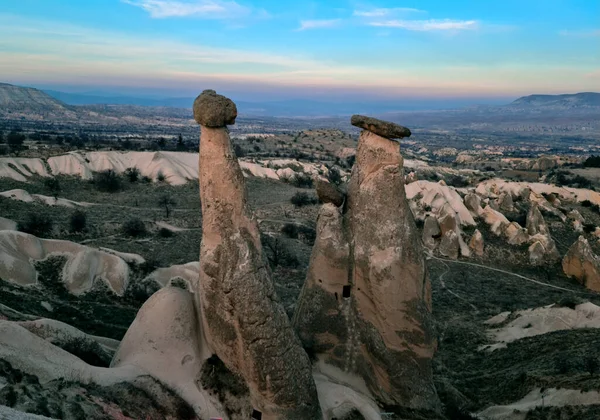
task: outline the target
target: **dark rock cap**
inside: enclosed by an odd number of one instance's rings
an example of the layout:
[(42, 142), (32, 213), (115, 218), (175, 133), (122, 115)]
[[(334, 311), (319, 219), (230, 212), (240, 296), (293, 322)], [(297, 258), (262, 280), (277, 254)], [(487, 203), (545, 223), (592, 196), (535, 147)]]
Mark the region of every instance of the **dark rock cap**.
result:
[(353, 115), (351, 118), (351, 124), (355, 126), (369, 131), (382, 137), (389, 139), (399, 139), (411, 136), (411, 131), (407, 128), (397, 124), (361, 115)]
[(204, 90), (194, 101), (193, 109), (194, 117), (197, 123), (203, 126), (213, 128), (225, 127), (227, 125), (233, 125), (237, 116), (237, 108), (234, 102), (225, 96), (219, 95), (213, 90)]
[(345, 194), (341, 191), (334, 185), (328, 182), (319, 179), (316, 183), (316, 189), (317, 195), (320, 201), (324, 203), (331, 203), (338, 207), (340, 207), (344, 202), (345, 198)]

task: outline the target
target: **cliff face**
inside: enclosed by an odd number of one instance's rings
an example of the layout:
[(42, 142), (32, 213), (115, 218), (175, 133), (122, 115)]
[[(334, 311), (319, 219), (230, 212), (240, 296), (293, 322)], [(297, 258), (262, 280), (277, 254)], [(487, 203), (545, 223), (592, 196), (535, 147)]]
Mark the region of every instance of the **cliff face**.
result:
[(425, 266), (421, 241), (405, 196), (403, 162), (398, 143), (364, 130), (360, 137), (345, 209), (338, 209), (332, 204), (324, 204), (319, 216), (316, 241), (311, 258), (308, 276), (294, 320), (294, 324), (304, 344), (315, 352), (322, 363), (333, 367), (338, 380), (349, 381), (351, 377), (358, 377), (381, 403), (421, 409), (437, 410), (439, 404), (432, 379), (431, 365), (435, 344), (432, 334), (430, 285)]
[[(262, 419), (295, 419), (320, 418), (320, 411), (309, 359), (293, 331), (286, 314), (276, 295), (262, 251), (257, 223), (248, 211), (244, 177), (231, 146), (228, 132), (224, 125), (231, 122), (231, 104), (226, 106), (227, 111), (220, 128), (214, 110), (209, 113), (212, 128), (202, 125), (199, 160), (200, 171), (199, 175), (203, 217), (203, 236), (200, 255), (200, 281), (197, 300), (208, 344), (227, 367), (244, 378), (249, 388), (254, 408), (262, 413)], [(224, 106), (222, 96), (212, 103), (205, 92), (197, 101), (202, 107), (195, 107), (196, 119), (202, 124), (203, 109), (212, 106)]]

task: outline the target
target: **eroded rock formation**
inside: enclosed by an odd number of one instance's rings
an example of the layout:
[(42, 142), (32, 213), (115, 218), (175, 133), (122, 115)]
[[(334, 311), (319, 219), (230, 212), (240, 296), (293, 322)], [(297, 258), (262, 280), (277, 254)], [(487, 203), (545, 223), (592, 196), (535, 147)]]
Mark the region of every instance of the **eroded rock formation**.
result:
[(353, 124), (373, 130), (361, 132), (354, 166), (349, 185), (345, 209), (339, 209), (331, 204), (324, 204), (319, 214), (316, 239), (305, 284), (294, 319), (294, 325), (305, 347), (310, 348), (317, 356), (319, 370), (339, 383), (352, 384), (353, 388), (373, 395), (380, 403), (436, 411), (439, 404), (432, 380), (431, 361), (435, 346), (431, 321), (431, 292), (418, 231), (407, 202), (404, 187), (403, 161), (398, 144), (374, 133), (403, 133), (389, 122), (381, 127), (373, 126), (378, 121), (368, 120), (369, 124), (361, 124), (353, 117)]
[(233, 124), (235, 117), (231, 101), (211, 91), (205, 91), (197, 98), (194, 106), (195, 118), (202, 126), (199, 161), (199, 174), (203, 219), (203, 235), (200, 257), (200, 278), (197, 302), (208, 345), (231, 371), (241, 376), (248, 386), (254, 408), (262, 413), (262, 419), (318, 419), (321, 415), (309, 359), (293, 330), (285, 312), (276, 295), (270, 276), (270, 272), (262, 253), (258, 226), (248, 210), (244, 177), (234, 153), (225, 124)]
[(600, 259), (593, 251), (584, 236), (579, 236), (578, 240), (572, 245), (562, 260), (562, 265), (564, 273), (568, 276), (576, 279), (589, 289), (600, 292)]

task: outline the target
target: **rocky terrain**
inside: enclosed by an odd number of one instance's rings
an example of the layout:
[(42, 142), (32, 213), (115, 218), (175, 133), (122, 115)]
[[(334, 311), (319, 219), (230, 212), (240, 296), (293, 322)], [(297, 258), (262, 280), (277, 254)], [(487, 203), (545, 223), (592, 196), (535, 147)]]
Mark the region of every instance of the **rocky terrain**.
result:
[[(235, 146), (252, 144), (235, 131), (237, 106), (211, 90), (196, 100), (193, 114), (201, 130), (199, 153), (176, 151), (63, 150), (14, 153), (0, 158), (0, 418), (114, 419), (211, 418), (519, 419), (594, 418), (600, 413), (600, 361), (597, 349), (600, 342), (600, 197), (590, 168), (577, 168), (586, 158), (585, 152), (509, 157), (492, 146), (469, 151), (420, 143), (422, 132), (360, 115), (352, 118), (359, 139), (326, 129), (287, 134), (287, 144), (261, 150), (262, 155), (239, 156)], [(276, 156), (297, 138), (303, 139), (311, 158)], [(262, 142), (284, 140), (275, 134)]]

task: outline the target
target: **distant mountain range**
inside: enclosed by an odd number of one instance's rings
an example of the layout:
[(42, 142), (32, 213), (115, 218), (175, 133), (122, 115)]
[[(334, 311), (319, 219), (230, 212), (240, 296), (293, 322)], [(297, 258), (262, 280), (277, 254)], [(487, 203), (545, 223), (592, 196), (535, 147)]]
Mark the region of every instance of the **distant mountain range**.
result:
[[(187, 115), (190, 111), (194, 98), (176, 98), (154, 99), (119, 96), (106, 96), (68, 93), (50, 90), (46, 91), (0, 83), (0, 113), (13, 112), (21, 112), (40, 113), (46, 116), (64, 113), (72, 115), (80, 110), (100, 112), (106, 111), (117, 112), (138, 107), (139, 112), (150, 113), (149, 107), (169, 108), (181, 115)], [(388, 101), (376, 102), (323, 102), (307, 100), (288, 100), (282, 101), (257, 103), (242, 101), (236, 101), (240, 115), (250, 117), (306, 117), (345, 116), (358, 113), (377, 115), (387, 115), (412, 111), (431, 111), (440, 110), (440, 104), (425, 100), (418, 101), (414, 100), (402, 104)], [(511, 103), (503, 105), (488, 105), (474, 106), (468, 103), (454, 103), (450, 109), (464, 113), (482, 113), (502, 114), (522, 111), (537, 112), (586, 112), (600, 110), (600, 93), (585, 92), (583, 93), (556, 95), (532, 95), (519, 98)]]
[(582, 93), (555, 95), (532, 95), (521, 97), (508, 105), (512, 107), (539, 108), (577, 108), (600, 107), (600, 93), (590, 92), (584, 92)]
[[(254, 102), (237, 100), (233, 98), (241, 115), (253, 116), (310, 117), (323, 116), (345, 116), (357, 113), (382, 114), (388, 112), (430, 110), (436, 110), (461, 107), (472, 105), (472, 100), (466, 99), (458, 99), (446, 101), (431, 99), (413, 99), (393, 101), (361, 101), (329, 102), (301, 99), (274, 101)], [(65, 103), (72, 105), (95, 105), (99, 104), (171, 107), (191, 109), (195, 98), (191, 97), (177, 98), (165, 98), (159, 99), (124, 96), (108, 96), (89, 94), (69, 93), (52, 90), (44, 90), (51, 96)], [(491, 103), (498, 104), (498, 100), (492, 100)]]

